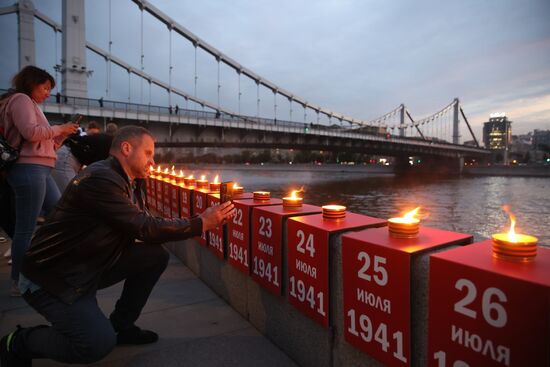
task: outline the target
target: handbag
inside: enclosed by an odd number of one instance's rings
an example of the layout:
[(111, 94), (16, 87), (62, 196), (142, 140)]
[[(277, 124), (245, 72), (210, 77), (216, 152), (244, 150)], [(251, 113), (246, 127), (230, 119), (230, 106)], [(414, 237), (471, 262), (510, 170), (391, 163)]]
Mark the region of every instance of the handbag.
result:
[[(4, 135), (4, 119), (5, 111), (6, 110), (2, 109), (2, 114), (0, 117), (0, 172), (6, 171), (19, 157), (21, 144), (20, 142), (19, 147), (15, 148), (9, 144)], [(7, 105), (13, 96), (13, 92), (11, 95), (8, 91), (9, 96), (2, 99), (2, 104), (3, 106)]]
[(19, 157), (19, 150), (12, 147), (8, 143), (2, 134), (0, 134), (0, 171), (7, 170)]

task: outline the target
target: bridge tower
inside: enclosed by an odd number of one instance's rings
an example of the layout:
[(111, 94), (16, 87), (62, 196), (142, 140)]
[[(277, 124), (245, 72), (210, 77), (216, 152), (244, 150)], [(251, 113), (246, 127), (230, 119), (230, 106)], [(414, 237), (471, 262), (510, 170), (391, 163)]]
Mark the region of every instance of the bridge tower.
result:
[(85, 9), (84, 0), (63, 0), (62, 5), (62, 62), (61, 66), (62, 82), (62, 88), (61, 93), (68, 96), (86, 98), (87, 96), (87, 82), (88, 72), (86, 64), (86, 49), (85, 26)]
[(19, 69), (29, 65), (35, 65), (35, 48), (34, 25), (34, 6), (31, 0), (21, 0), (15, 5), (17, 6), (18, 20), (18, 32), (19, 58), (18, 56), (19, 64)]
[(400, 109), (400, 120), (399, 135), (400, 137), (404, 137), (405, 135), (405, 105), (403, 104), (401, 104)]
[(459, 144), (460, 137), (459, 128), (459, 112), (460, 108), (459, 99), (455, 98), (453, 102), (454, 102), (453, 107), (453, 133), (452, 140), (453, 144)]

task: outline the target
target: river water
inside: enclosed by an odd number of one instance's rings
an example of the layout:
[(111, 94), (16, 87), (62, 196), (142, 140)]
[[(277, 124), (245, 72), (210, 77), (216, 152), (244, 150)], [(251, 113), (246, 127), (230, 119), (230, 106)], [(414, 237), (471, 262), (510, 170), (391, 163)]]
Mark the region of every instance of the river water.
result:
[(539, 244), (550, 247), (550, 179), (529, 177), (462, 177), (450, 178), (402, 177), (387, 173), (363, 172), (359, 166), (352, 169), (343, 169), (331, 167), (305, 166), (301, 167), (277, 166), (235, 166), (203, 168), (202, 170), (192, 169), (196, 176), (205, 173), (209, 179), (218, 173), (223, 181), (233, 180), (244, 186), (245, 191), (265, 190), (271, 192), (272, 197), (280, 197), (287, 196), (291, 189), (296, 189), (303, 185), (305, 191), (302, 195), (305, 203), (316, 205), (339, 204), (347, 206), (349, 211), (381, 218), (388, 218), (401, 215), (406, 211), (419, 206), (426, 216), (421, 225), (453, 231), (472, 234), (476, 241), (490, 238), (491, 234), (507, 231), (510, 223), (508, 217), (501, 207), (507, 203), (517, 218), (516, 232), (533, 235), (539, 238)]

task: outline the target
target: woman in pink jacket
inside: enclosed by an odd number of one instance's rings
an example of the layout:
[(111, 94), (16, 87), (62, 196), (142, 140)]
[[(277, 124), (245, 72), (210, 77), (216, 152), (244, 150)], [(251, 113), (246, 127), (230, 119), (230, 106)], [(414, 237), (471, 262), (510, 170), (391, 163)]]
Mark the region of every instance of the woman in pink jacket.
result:
[(18, 283), (20, 266), (25, 252), (29, 246), (41, 208), (47, 216), (60, 198), (60, 193), (51, 176), (51, 170), (55, 165), (56, 155), (55, 151), (66, 137), (77, 130), (78, 125), (74, 123), (69, 123), (51, 126), (38, 105), (48, 98), (52, 89), (55, 85), (55, 81), (49, 73), (42, 69), (32, 66), (27, 66), (14, 76), (12, 80), (12, 90), (0, 97), (0, 127), (9, 144), (20, 149), (20, 157), (7, 172), (7, 181), (12, 188), (15, 196), (16, 219), (14, 235), (12, 241), (12, 266), (11, 275), (12, 283), (11, 294), (15, 296), (19, 295)]

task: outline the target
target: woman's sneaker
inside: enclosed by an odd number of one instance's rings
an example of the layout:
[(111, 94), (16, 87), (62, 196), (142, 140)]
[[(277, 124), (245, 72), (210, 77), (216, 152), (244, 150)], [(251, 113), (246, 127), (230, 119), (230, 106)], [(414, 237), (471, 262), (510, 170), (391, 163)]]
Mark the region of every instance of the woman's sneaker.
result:
[(18, 357), (13, 351), (13, 342), (17, 334), (24, 329), (18, 325), (16, 330), (0, 339), (0, 365), (3, 367), (32, 367), (32, 360)]
[(15, 297), (21, 297), (21, 293), (19, 288), (18, 286), (18, 282), (12, 280), (10, 291), (10, 296)]

